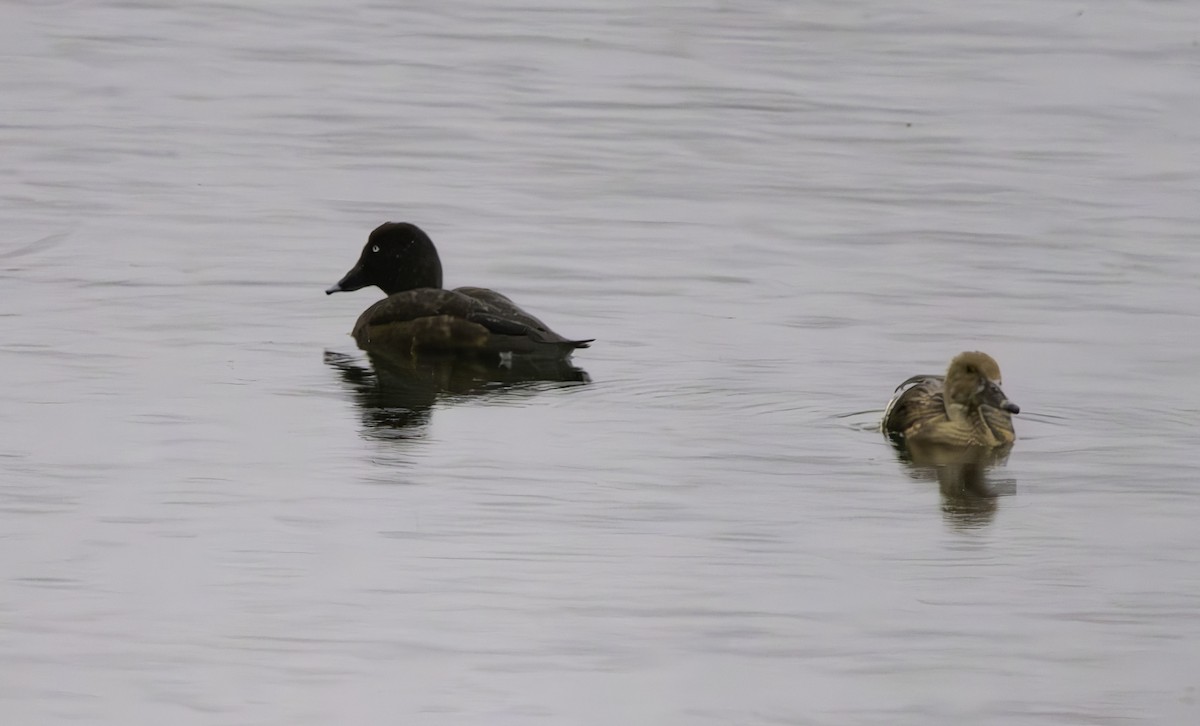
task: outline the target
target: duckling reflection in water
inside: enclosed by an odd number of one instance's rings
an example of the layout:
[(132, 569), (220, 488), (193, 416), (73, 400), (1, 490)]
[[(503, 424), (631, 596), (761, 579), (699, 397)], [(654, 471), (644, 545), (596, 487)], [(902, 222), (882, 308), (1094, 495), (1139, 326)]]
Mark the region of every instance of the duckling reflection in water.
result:
[(989, 523), (997, 511), (997, 497), (1014, 494), (1016, 489), (1015, 479), (1007, 478), (996, 479), (988, 475), (991, 468), (1005, 464), (1012, 445), (996, 447), (971, 446), (959, 448), (915, 445), (906, 448), (902, 442), (893, 441), (899, 460), (904, 463), (910, 477), (917, 480), (936, 481), (941, 495), (942, 510), (947, 520), (956, 527), (978, 527)]

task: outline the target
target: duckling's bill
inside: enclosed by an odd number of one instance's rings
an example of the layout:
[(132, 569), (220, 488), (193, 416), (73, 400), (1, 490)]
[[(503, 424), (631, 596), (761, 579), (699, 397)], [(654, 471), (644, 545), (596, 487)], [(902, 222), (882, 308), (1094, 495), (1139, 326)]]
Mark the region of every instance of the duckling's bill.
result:
[(1015, 403), (1009, 400), (997, 382), (989, 380), (984, 384), (983, 397), (983, 402), (989, 405), (1003, 410), (1013, 414), (1019, 414), (1020, 410), (1019, 406)]

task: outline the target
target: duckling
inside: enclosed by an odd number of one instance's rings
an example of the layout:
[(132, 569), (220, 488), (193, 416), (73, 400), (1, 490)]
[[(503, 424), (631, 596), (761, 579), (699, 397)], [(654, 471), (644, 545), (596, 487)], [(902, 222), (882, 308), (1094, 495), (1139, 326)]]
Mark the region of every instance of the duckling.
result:
[(951, 361), (945, 376), (927, 375), (913, 376), (898, 386), (884, 413), (881, 429), (887, 434), (904, 438), (905, 444), (959, 447), (977, 446), (998, 447), (1009, 445), (1016, 439), (1011, 416), (1020, 412), (1019, 406), (1009, 400), (1001, 388), (1001, 374), (997, 362), (986, 353), (977, 352), (962, 352)]
[(414, 224), (387, 222), (372, 231), (357, 263), (340, 281), (326, 290), (327, 294), (352, 291), (375, 284), (388, 296), (367, 308), (357, 320), (351, 333), (361, 349), (395, 355), (438, 355), (471, 358), (510, 366), (514, 355), (526, 358), (568, 358), (575, 349), (588, 347), (592, 340), (570, 340), (554, 332), (504, 295), (486, 288), (462, 287), (452, 290), (442, 289), (442, 269), (439, 256), (429, 236)]

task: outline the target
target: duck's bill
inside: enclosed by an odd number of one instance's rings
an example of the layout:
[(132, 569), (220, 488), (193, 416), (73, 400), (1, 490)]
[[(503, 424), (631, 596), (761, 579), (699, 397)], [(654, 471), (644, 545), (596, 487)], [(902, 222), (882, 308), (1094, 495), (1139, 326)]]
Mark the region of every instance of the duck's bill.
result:
[(365, 273), (361, 265), (356, 265), (338, 282), (325, 290), (326, 294), (332, 294), (336, 292), (345, 292), (354, 291), (365, 287), (370, 283), (365, 280)]
[(983, 393), (984, 399), (984, 403), (991, 406), (1008, 412), (1012, 414), (1019, 414), (1020, 408), (1017, 404), (1009, 400), (997, 383), (989, 381), (987, 384)]

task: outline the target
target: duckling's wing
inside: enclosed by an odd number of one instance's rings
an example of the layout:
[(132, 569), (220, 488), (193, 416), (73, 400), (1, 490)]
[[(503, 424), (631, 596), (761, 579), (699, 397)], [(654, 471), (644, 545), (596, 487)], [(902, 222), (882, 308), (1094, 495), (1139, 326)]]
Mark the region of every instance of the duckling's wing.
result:
[(900, 384), (896, 387), (895, 392), (900, 392), (901, 390), (917, 384), (934, 384), (940, 389), (944, 383), (944, 376), (929, 374), (919, 374), (911, 377)]
[(467, 319), (483, 326), (492, 332), (501, 335), (529, 337), (534, 343), (568, 344), (576, 348), (586, 348), (592, 340), (570, 340), (552, 331), (540, 320), (523, 310), (507, 297), (490, 289), (474, 287), (461, 287), (451, 291), (472, 300), (476, 304), (471, 313), (467, 315)]
[(992, 436), (998, 441), (1005, 444), (1011, 444), (1015, 439), (1015, 434), (1012, 417), (1010, 413), (1001, 409), (985, 405), (979, 408), (985, 424), (991, 431)]
[(925, 424), (945, 417), (945, 409), (943, 395), (944, 377), (935, 375), (918, 375), (907, 379), (896, 388), (896, 392), (886, 407), (881, 426), (884, 433), (908, 435)]

